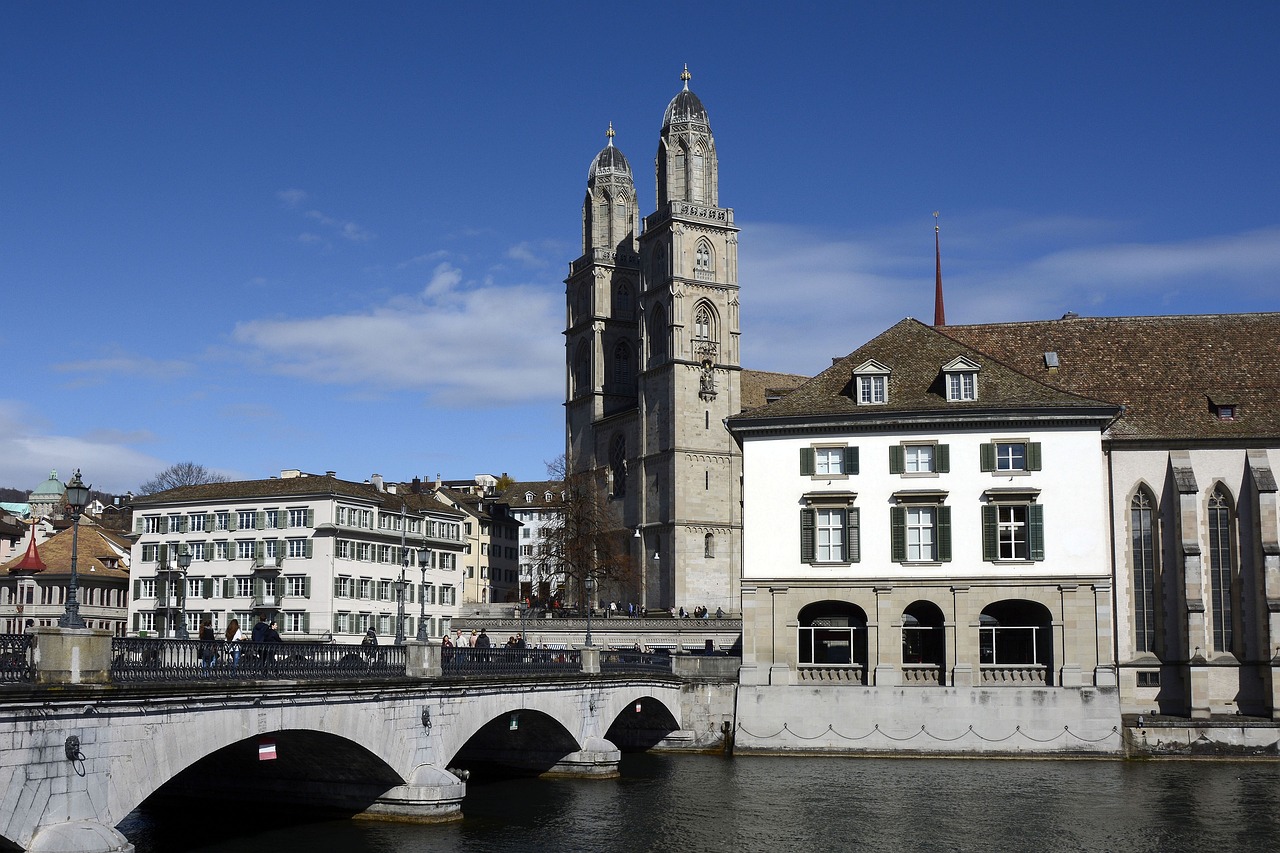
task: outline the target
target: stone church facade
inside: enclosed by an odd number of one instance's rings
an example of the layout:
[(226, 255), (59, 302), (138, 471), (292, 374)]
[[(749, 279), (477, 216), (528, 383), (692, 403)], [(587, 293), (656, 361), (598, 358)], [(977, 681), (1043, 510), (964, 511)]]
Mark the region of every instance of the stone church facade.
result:
[(592, 473), (603, 483), (622, 535), (627, 537), (636, 569), (630, 590), (602, 590), (602, 596), (632, 597), (647, 608), (698, 607), (738, 610), (741, 543), (741, 453), (723, 422), (744, 408), (739, 345), (737, 230), (732, 209), (719, 205), (717, 151), (706, 109), (689, 87), (686, 68), (683, 87), (665, 109), (655, 161), (656, 209), (641, 220), (634, 177), (628, 160), (613, 143), (613, 131), (590, 167), (582, 212), (583, 255), (571, 263), (566, 285), (566, 470), (574, 474)]

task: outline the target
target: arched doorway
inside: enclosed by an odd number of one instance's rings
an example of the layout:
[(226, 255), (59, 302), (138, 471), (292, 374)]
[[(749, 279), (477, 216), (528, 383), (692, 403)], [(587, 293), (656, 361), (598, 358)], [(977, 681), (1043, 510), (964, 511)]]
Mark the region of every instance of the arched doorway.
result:
[(808, 605), (800, 611), (798, 619), (798, 667), (802, 670), (842, 670), (840, 677), (864, 684), (867, 665), (867, 619), (864, 611), (852, 603), (840, 601), (823, 601)]
[(984, 685), (1052, 686), (1053, 657), (1052, 617), (1045, 605), (1025, 600), (1005, 600), (987, 605), (980, 616), (979, 641), (981, 680)]
[(944, 685), (946, 644), (943, 613), (937, 605), (928, 601), (917, 601), (908, 606), (903, 614), (902, 643), (903, 683), (908, 684)]

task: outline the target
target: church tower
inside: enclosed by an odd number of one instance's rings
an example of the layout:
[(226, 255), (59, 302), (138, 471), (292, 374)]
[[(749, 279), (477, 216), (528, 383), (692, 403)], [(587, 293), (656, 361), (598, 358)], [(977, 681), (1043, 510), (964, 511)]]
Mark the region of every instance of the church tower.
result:
[(633, 546), (638, 578), (633, 592), (643, 606), (737, 610), (741, 547), (741, 454), (723, 421), (741, 410), (736, 228), (731, 209), (719, 207), (717, 153), (706, 110), (689, 86), (690, 74), (685, 67), (682, 89), (668, 105), (662, 124), (655, 167), (657, 204), (638, 237), (634, 186), (629, 165), (611, 141), (592, 163), (583, 211), (583, 256), (573, 263), (568, 277), (566, 451), (573, 472), (603, 472), (617, 514)]

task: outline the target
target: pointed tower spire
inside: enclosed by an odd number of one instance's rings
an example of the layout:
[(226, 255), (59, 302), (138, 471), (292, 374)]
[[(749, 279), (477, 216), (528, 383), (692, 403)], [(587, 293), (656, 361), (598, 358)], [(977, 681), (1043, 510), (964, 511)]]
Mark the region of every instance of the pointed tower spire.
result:
[(684, 86), (684, 91), (689, 91), (689, 80), (691, 79), (691, 75), (689, 71), (686, 62), (685, 64), (681, 76)]
[(34, 574), (48, 568), (39, 554), (36, 542), (36, 520), (31, 520), (30, 525), (31, 538), (25, 554), (21, 561), (9, 569), (10, 574), (18, 574), (25, 573)]
[(615, 132), (612, 126), (611, 120), (608, 124), (608, 128), (606, 134), (607, 139), (607, 143), (609, 147), (613, 147), (613, 139), (615, 135)]
[(934, 320), (934, 327), (946, 326), (943, 292), (941, 263), (940, 256), (940, 241), (939, 212), (935, 210), (935, 250), (936, 272)]

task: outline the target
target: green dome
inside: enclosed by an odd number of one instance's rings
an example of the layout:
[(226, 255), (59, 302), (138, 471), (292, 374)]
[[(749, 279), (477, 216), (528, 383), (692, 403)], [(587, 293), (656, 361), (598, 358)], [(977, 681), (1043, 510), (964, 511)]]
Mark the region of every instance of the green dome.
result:
[(64, 495), (66, 491), (65, 485), (57, 479), (57, 471), (51, 471), (49, 478), (32, 491), (31, 498), (36, 498), (43, 495), (58, 496)]

